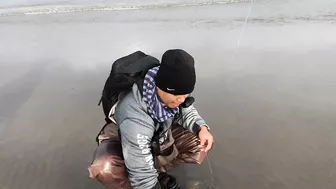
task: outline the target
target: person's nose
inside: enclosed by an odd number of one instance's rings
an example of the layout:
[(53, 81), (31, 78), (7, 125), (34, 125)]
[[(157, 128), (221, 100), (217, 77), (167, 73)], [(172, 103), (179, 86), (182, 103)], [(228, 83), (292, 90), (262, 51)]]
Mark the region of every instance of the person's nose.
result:
[(185, 97), (181, 96), (177, 98), (177, 100), (179, 103), (183, 103), (185, 99)]

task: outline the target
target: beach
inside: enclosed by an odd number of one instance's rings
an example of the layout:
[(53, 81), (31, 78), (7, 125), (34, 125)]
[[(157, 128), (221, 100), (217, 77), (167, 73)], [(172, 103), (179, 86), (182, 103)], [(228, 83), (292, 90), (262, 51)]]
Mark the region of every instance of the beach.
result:
[(201, 165), (184, 165), (173, 172), (184, 188), (191, 183), (201, 183), (203, 189), (317, 189), (334, 189), (336, 185), (336, 144), (335, 140), (336, 128), (336, 76), (335, 72), (336, 46), (336, 5), (330, 0), (316, 2), (311, 0), (293, 1), (262, 1), (223, 3), (184, 2), (182, 6), (176, 6), (180, 2), (173, 2), (174, 6), (167, 6), (166, 0), (155, 4), (135, 1), (134, 6), (109, 4), (105, 5), (82, 5), (64, 2), (61, 9), (54, 5), (19, 8), (21, 4), (12, 4), (0, 11), (0, 67), (0, 170), (0, 189), (49, 189), (105, 188), (97, 182), (89, 178), (87, 168), (90, 164), (96, 146), (95, 137), (105, 122), (102, 107), (97, 106), (102, 89), (110, 71), (112, 63), (118, 58), (139, 50), (161, 59), (162, 54), (169, 48), (182, 48), (195, 57), (197, 76), (197, 84), (193, 94), (196, 100), (195, 106), (208, 124), (215, 139), (215, 144), (206, 161)]

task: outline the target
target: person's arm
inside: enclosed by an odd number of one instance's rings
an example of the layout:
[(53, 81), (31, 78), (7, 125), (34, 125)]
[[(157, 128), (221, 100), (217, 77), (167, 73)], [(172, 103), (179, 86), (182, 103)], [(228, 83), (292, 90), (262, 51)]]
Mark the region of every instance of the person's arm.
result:
[(119, 125), (120, 131), (122, 148), (125, 164), (127, 168), (129, 175), (130, 182), (133, 188), (134, 189), (161, 189), (160, 185), (157, 178), (157, 172), (154, 166), (154, 162), (150, 147), (151, 141), (154, 131), (154, 127), (149, 123), (144, 122), (143, 120), (133, 119), (127, 118)]
[(210, 129), (208, 125), (206, 124), (205, 120), (201, 117), (196, 109), (193, 105), (190, 105), (190, 106), (186, 108), (182, 108), (182, 119), (180, 122), (184, 128), (191, 132), (196, 133), (198, 133), (200, 130), (202, 126), (203, 126), (207, 127), (208, 131)]
[(193, 105), (190, 105), (190, 106), (186, 108), (182, 108), (182, 124), (184, 128), (198, 135), (198, 136), (200, 140), (200, 146), (201, 150), (207, 153), (212, 147), (213, 145), (213, 136), (209, 133), (210, 128), (209, 127), (204, 120), (198, 113), (196, 109)]

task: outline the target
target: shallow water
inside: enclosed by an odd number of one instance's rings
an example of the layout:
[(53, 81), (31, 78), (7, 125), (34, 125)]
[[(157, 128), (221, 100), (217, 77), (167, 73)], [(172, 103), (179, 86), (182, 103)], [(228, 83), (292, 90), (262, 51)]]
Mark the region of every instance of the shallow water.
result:
[(94, 1), (86, 0), (4, 0), (0, 2), (0, 8), (8, 8), (31, 7), (41, 6), (60, 5), (92, 5), (90, 6), (99, 5), (103, 5), (116, 6), (120, 5), (127, 6), (153, 5), (176, 4), (184, 4), (189, 5), (201, 3), (207, 3), (209, 4), (214, 3), (237, 2), (241, 2), (245, 0), (158, 0), (160, 1), (154, 0), (98, 0)]
[(0, 189), (45, 189), (102, 188), (98, 183), (88, 178), (87, 167), (90, 163), (95, 146), (94, 139), (103, 123), (103, 113), (97, 105), (100, 93), (112, 63), (115, 59), (139, 49), (158, 57), (168, 48), (184, 48), (195, 57), (197, 68), (196, 106), (203, 117), (208, 122), (215, 137), (215, 147), (209, 156), (212, 171), (206, 162), (200, 166), (191, 165), (180, 168), (174, 172), (182, 184), (188, 185), (188, 181), (196, 180), (204, 182), (209, 188), (214, 184), (217, 189), (247, 188), (252, 189), (299, 189), (334, 189), (336, 185), (335, 146), (336, 103), (335, 68), (336, 26), (335, 22), (336, 8), (330, 1), (259, 1), (244, 3), (221, 5), (121, 11), (93, 11), (57, 14), (0, 17), (0, 169), (4, 171), (0, 175)]

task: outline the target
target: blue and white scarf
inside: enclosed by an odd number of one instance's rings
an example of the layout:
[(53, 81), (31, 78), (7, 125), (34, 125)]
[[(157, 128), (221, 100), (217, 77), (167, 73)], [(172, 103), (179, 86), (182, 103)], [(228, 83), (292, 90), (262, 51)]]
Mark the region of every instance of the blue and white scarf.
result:
[(155, 67), (151, 69), (150, 69), (145, 76), (143, 86), (143, 99), (146, 104), (147, 104), (148, 110), (149, 113), (151, 117), (159, 122), (164, 122), (175, 115), (179, 110), (179, 107), (172, 109), (167, 106), (159, 99), (156, 88), (155, 79), (157, 72), (159, 69), (159, 67)]

